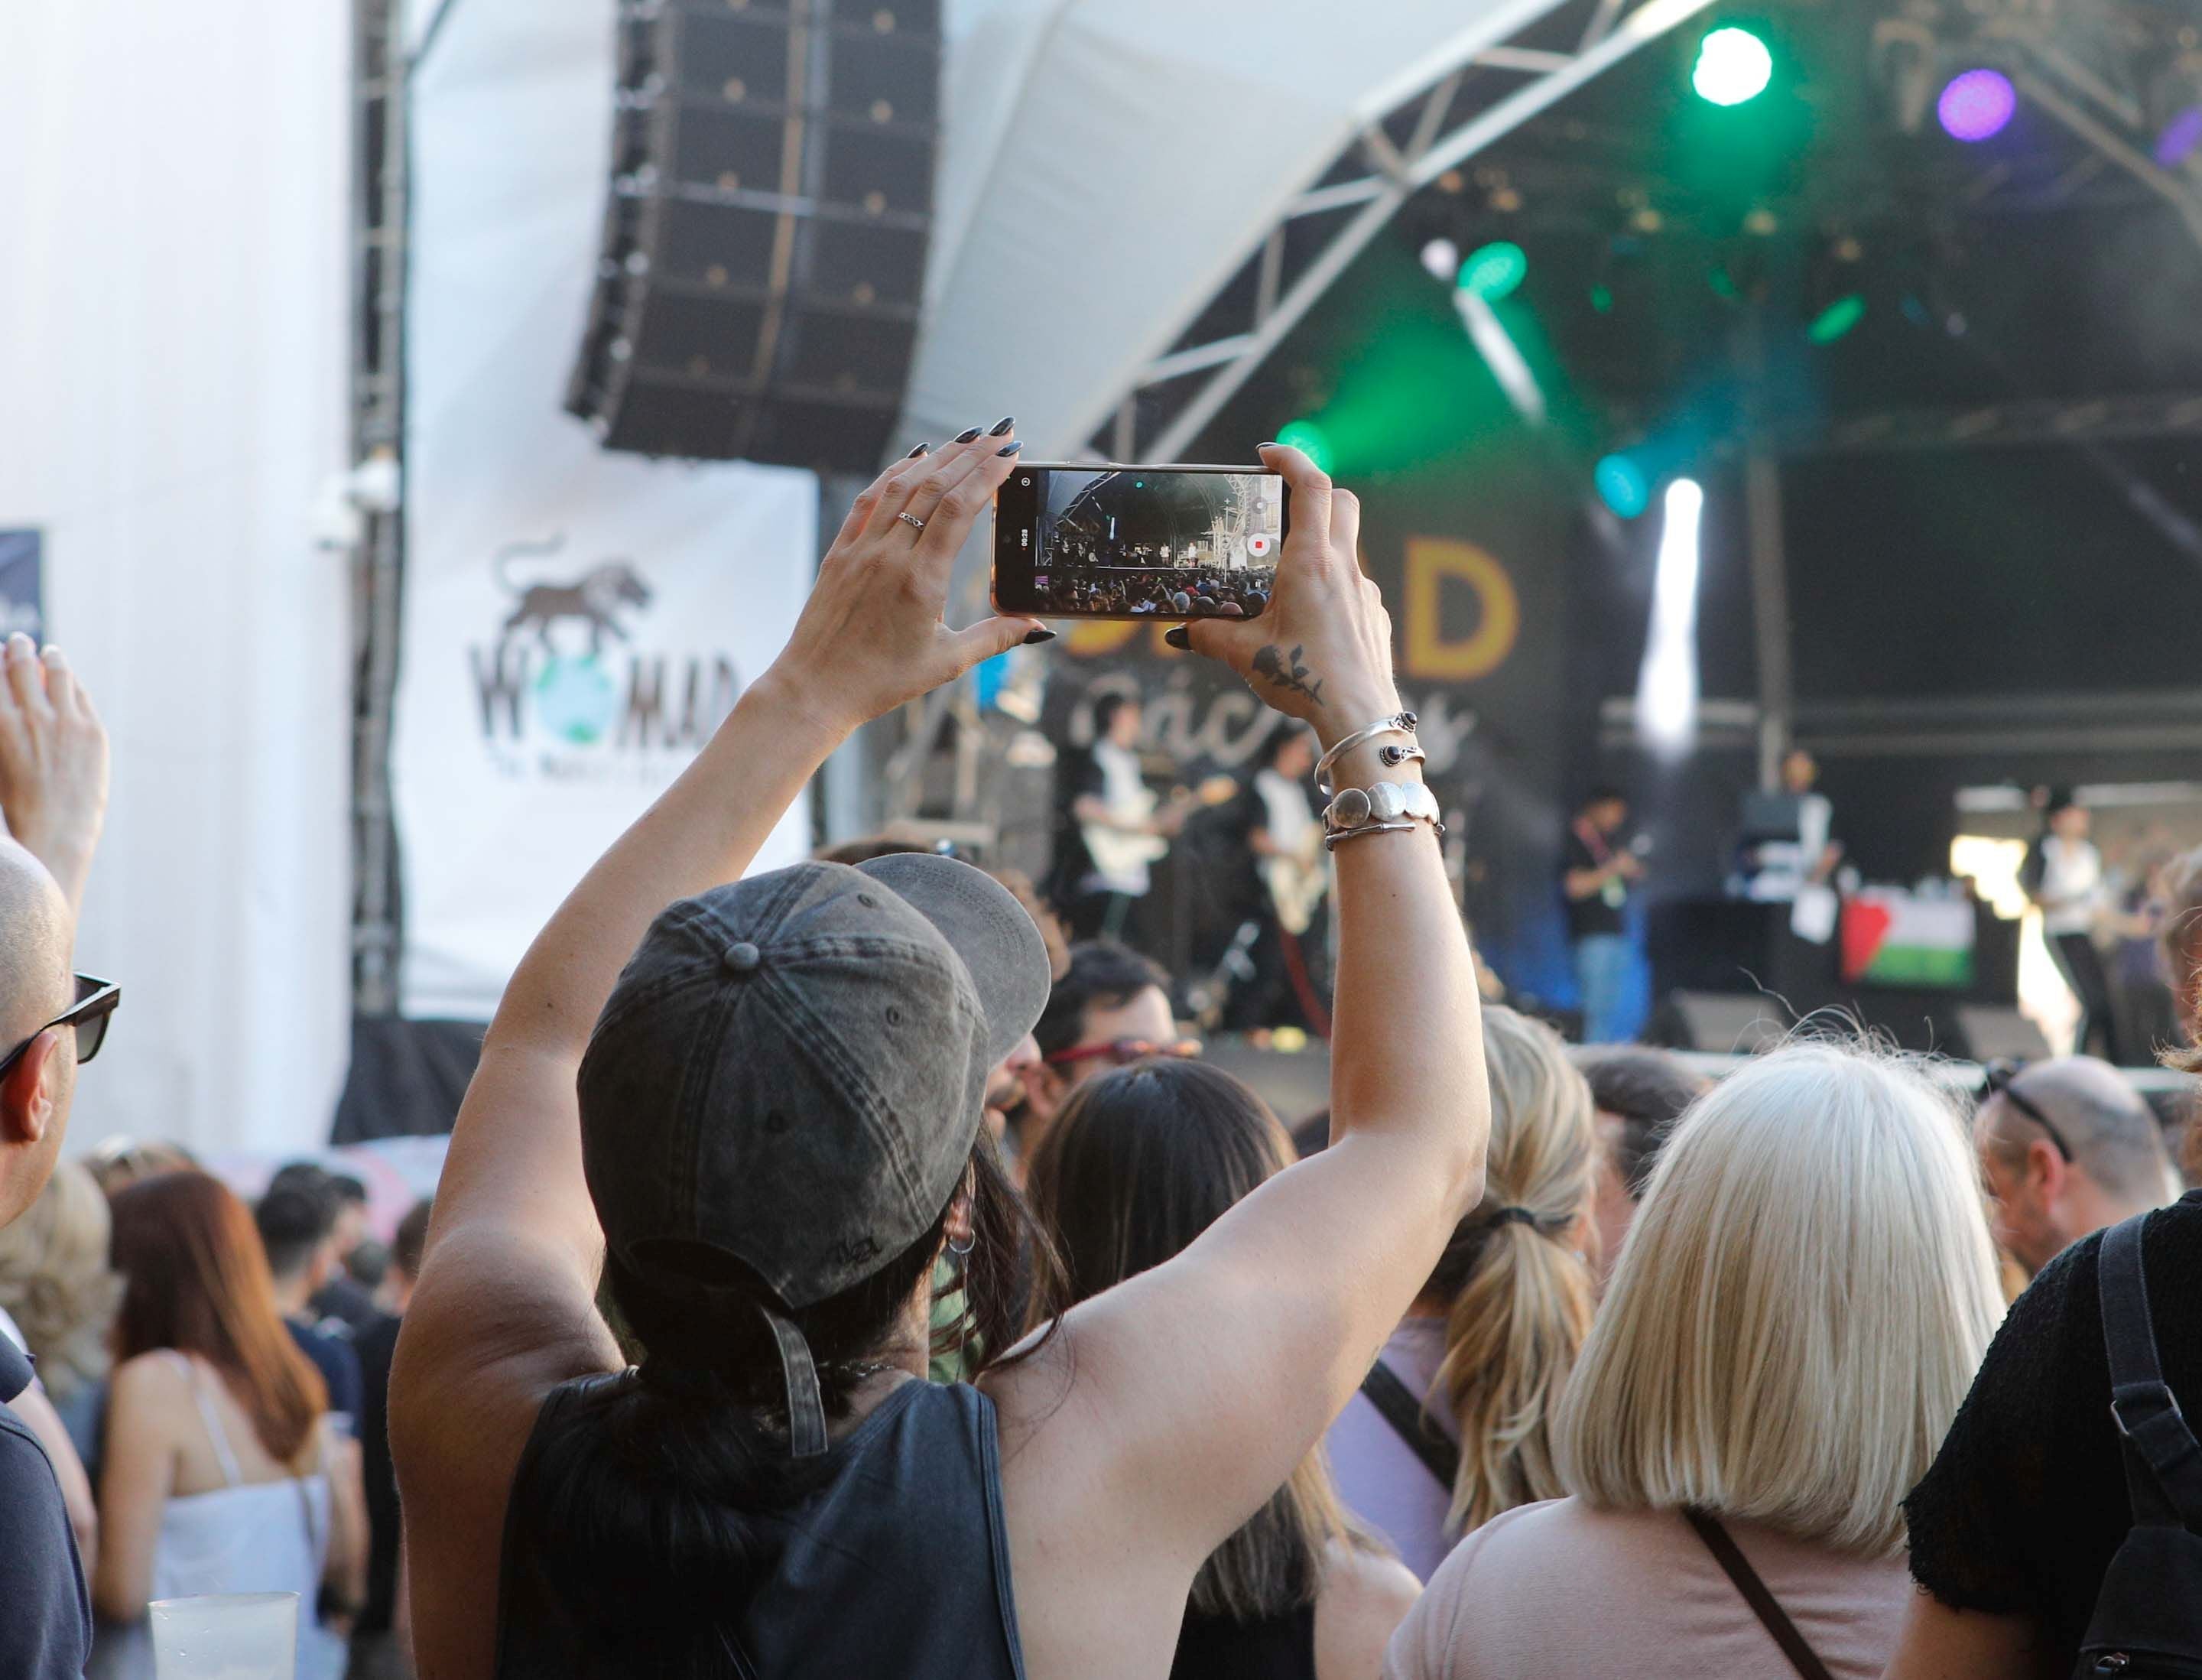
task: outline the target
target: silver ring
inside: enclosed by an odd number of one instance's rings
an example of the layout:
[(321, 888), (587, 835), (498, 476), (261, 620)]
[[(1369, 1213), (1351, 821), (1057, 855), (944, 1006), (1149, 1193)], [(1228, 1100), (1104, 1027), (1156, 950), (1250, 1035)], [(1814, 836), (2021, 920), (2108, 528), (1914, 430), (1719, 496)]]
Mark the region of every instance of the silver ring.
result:
[(896, 516), (898, 520), (909, 525), (915, 530), (921, 533), (926, 528), (927, 522), (906, 511), (903, 511)]

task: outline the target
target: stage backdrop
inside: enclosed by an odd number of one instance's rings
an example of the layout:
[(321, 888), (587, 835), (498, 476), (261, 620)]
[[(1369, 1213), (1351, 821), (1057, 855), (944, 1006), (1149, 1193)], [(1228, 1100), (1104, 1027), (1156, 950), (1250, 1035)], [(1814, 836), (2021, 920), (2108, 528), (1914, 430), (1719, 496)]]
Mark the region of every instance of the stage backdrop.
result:
[[(601, 0), (472, 0), (450, 15), (418, 83), (413, 138), (416, 185), (411, 306), (408, 578), (394, 771), (407, 925), (403, 1010), (413, 1018), (486, 1018), (529, 940), (592, 861), (674, 776), (782, 643), (804, 596), (815, 560), (816, 486), (811, 474), (737, 465), (698, 467), (607, 456), (559, 404), (585, 317), (605, 193), (613, 83), (614, 9)], [(807, 803), (791, 812), (758, 864), (770, 868), (802, 856), (810, 835)]]

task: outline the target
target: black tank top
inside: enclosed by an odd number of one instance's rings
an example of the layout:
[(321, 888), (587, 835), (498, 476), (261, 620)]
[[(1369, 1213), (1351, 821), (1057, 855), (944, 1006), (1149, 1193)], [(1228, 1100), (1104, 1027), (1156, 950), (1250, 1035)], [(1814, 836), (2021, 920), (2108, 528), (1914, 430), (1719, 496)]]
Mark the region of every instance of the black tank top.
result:
[(1241, 1622), (1227, 1616), (1186, 1612), (1171, 1672), (1171, 1680), (1315, 1680), (1314, 1625), (1315, 1607), (1311, 1603), (1257, 1622)]
[[(830, 1480), (792, 1512), (786, 1542), (734, 1631), (756, 1680), (838, 1680), (854, 1676), (895, 1676), (899, 1680), (1023, 1680), (999, 1491), (995, 1409), (976, 1388), (910, 1381), (896, 1389), (833, 1452)], [(522, 1530), (508, 1515), (500, 1571), (497, 1677), (515, 1680), (644, 1680), (642, 1671), (597, 1658), (544, 1577), (542, 1535)], [(632, 1376), (590, 1377), (562, 1386), (547, 1399), (515, 1475), (515, 1495), (536, 1473), (544, 1427), (576, 1394), (600, 1383), (636, 1381)]]

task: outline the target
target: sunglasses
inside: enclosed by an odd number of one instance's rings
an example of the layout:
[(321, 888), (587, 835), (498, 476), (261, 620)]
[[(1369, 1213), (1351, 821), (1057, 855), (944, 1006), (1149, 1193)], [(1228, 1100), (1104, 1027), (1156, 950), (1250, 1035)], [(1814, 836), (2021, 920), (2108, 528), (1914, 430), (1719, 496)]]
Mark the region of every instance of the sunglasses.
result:
[(67, 1026), (75, 1030), (76, 1059), (79, 1064), (92, 1061), (103, 1044), (109, 1023), (120, 1001), (120, 987), (116, 983), (79, 974), (75, 976), (76, 999), (71, 1007), (44, 1025), (0, 1059), (0, 1079), (11, 1071), (36, 1039), (46, 1031)]
[(1983, 1102), (1993, 1096), (2001, 1096), (2026, 1117), (2042, 1128), (2066, 1164), (2073, 1163), (2075, 1154), (2058, 1127), (2035, 1103), (2015, 1088), (2015, 1082), (2024, 1070), (2025, 1063), (2005, 1057), (1985, 1064), (1977, 1098)]
[(1197, 1041), (1181, 1040), (1168, 1044), (1158, 1044), (1142, 1040), (1124, 1039), (1110, 1042), (1073, 1047), (1049, 1054), (1043, 1058), (1046, 1065), (1063, 1066), (1106, 1058), (1116, 1067), (1150, 1058), (1188, 1059), (1199, 1058), (1204, 1046)]

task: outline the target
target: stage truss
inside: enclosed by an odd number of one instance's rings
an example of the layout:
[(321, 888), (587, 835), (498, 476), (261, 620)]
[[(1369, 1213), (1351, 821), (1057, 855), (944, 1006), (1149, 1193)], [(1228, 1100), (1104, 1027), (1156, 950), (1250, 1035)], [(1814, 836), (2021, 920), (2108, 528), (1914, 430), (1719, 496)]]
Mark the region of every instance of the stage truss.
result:
[(1540, 18), (1514, 39), (1479, 50), (1386, 115), (1364, 127), (1321, 181), (1286, 203), (1240, 269), (1174, 349), (1136, 372), (1095, 444), (1112, 459), (1127, 462), (1177, 459), (1347, 268), (1412, 197), (1598, 75), (1710, 9), (1714, 0), (1576, 0)]

